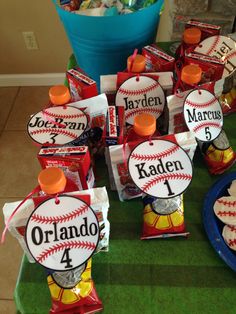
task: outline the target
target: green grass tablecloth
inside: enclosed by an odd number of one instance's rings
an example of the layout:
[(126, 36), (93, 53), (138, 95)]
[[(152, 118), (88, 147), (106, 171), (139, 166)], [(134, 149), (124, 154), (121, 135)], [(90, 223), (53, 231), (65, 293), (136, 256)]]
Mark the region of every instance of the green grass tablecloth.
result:
[[(206, 193), (211, 186), (220, 176), (209, 176), (200, 154), (197, 150), (194, 160), (194, 179), (185, 194), (185, 217), (187, 229), (191, 233), (188, 239), (183, 238), (160, 239), (145, 241), (139, 240), (142, 224), (142, 203), (140, 199), (121, 203), (116, 193), (109, 191), (107, 176), (104, 163), (100, 161), (97, 166), (99, 179), (97, 186), (107, 185), (110, 199), (109, 219), (111, 224), (110, 251), (106, 253), (100, 253), (93, 257), (93, 276), (98, 294), (104, 305), (104, 314), (122, 314), (141, 313), (150, 314), (154, 313), (161, 314), (213, 313), (236, 314), (236, 275), (220, 258), (211, 246), (205, 233), (202, 221), (202, 211), (203, 201)], [(44, 314), (48, 313), (51, 301), (44, 271), (39, 265), (29, 263), (24, 256), (19, 274), (18, 283), (15, 290), (15, 299), (18, 310), (23, 314)], [(225, 118), (224, 126), (234, 150), (236, 148), (236, 114)], [(236, 170), (236, 165), (228, 171)]]

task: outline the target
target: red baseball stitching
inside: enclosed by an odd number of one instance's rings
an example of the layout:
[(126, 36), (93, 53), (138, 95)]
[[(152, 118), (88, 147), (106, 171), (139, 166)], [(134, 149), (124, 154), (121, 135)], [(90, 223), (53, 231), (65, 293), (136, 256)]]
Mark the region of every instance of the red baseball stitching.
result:
[(175, 145), (166, 150), (161, 153), (159, 153), (151, 155), (147, 155), (135, 154), (131, 154), (130, 158), (132, 158), (138, 160), (142, 160), (149, 161), (161, 158), (168, 157), (166, 156), (170, 155), (175, 152), (179, 149), (179, 147)]
[(212, 45), (208, 51), (203, 54), (210, 55), (215, 48), (217, 44), (218, 44), (220, 40), (220, 36), (216, 36), (216, 37)]
[(79, 248), (89, 250), (93, 250), (97, 247), (96, 246), (94, 243), (86, 241), (68, 241), (66, 242), (57, 244), (45, 250), (36, 258), (38, 262), (42, 262), (43, 261), (51, 255), (60, 251), (67, 248), (71, 248), (75, 249)]
[(235, 245), (236, 245), (236, 239), (229, 239), (228, 242), (229, 246), (231, 247)]
[(233, 52), (228, 55), (224, 57), (226, 58), (223, 60), (227, 60), (233, 57), (234, 56), (236, 56), (236, 51)]
[(231, 230), (229, 231), (235, 232), (236, 230), (236, 226), (232, 226), (228, 225), (227, 227)]
[(193, 128), (193, 131), (196, 132), (197, 132), (201, 129), (207, 126), (209, 127), (216, 128), (220, 128), (221, 126), (219, 123), (215, 122), (204, 122), (206, 123), (202, 123)]
[(71, 119), (75, 119), (85, 116), (85, 114), (84, 113), (78, 114), (66, 114), (68, 115), (58, 114), (52, 113), (45, 110), (43, 111), (41, 111), (45, 114), (50, 117), (55, 118)]
[(86, 205), (82, 205), (81, 207), (65, 215), (58, 216), (52, 217), (43, 216), (35, 214), (32, 215), (31, 219), (36, 222), (39, 223), (47, 224), (51, 224), (55, 222), (59, 223), (66, 222), (73, 219), (78, 216), (83, 214), (88, 210), (88, 206)]
[(236, 216), (236, 212), (226, 211), (220, 211), (216, 214), (219, 216), (224, 216), (235, 217)]
[(30, 132), (31, 135), (47, 133), (55, 133), (63, 135), (70, 137), (74, 139), (78, 138), (76, 137), (79, 137), (71, 132), (67, 131), (63, 129), (54, 129), (50, 128), (52, 129), (45, 129), (37, 130)]
[(220, 204), (222, 204), (226, 206), (231, 207), (232, 205), (232, 207), (236, 205), (236, 201), (226, 201), (222, 199), (217, 199), (217, 201), (216, 202)]
[(131, 117), (144, 112), (148, 113), (161, 114), (162, 112), (162, 110), (155, 108), (138, 108), (126, 113), (125, 116), (125, 118), (126, 120), (130, 118)]
[(216, 98), (212, 98), (214, 99), (210, 100), (207, 102), (201, 104), (199, 103), (195, 103), (187, 99), (185, 101), (188, 105), (194, 107), (199, 108), (203, 108), (207, 107), (211, 105), (218, 100)]
[(165, 174), (161, 176), (158, 176), (158, 177), (151, 180), (146, 183), (141, 189), (142, 190), (145, 192), (149, 190), (154, 184), (158, 183), (167, 179), (171, 180), (175, 180), (179, 179), (184, 180), (191, 180), (192, 176), (187, 174), (178, 174), (174, 173), (176, 174)]
[(158, 82), (156, 82), (151, 85), (145, 88), (138, 90), (130, 90), (121, 88), (117, 91), (120, 93), (124, 95), (134, 96), (135, 95), (141, 95), (150, 91), (160, 86)]

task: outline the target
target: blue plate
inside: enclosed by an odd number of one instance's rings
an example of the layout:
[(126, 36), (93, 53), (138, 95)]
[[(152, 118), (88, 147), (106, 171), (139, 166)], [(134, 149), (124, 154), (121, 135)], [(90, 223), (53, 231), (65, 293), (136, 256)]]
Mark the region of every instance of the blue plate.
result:
[(222, 236), (222, 230), (224, 225), (216, 216), (213, 209), (214, 204), (217, 199), (223, 196), (230, 196), (227, 190), (230, 186), (232, 181), (236, 179), (236, 172), (233, 172), (226, 175), (217, 181), (210, 189), (205, 198), (203, 210), (203, 221), (206, 233), (212, 245), (215, 250), (228, 266), (236, 272), (236, 253), (229, 248), (226, 244)]

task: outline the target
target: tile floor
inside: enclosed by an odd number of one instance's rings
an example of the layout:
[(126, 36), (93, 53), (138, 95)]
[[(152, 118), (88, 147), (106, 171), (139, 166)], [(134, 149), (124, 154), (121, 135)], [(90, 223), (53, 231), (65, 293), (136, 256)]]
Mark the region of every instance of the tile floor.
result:
[[(33, 145), (26, 132), (26, 127), (28, 119), (31, 114), (40, 110), (46, 102), (49, 87), (5, 87), (0, 89), (0, 208), (2, 208), (5, 202), (20, 200), (30, 192), (37, 184), (37, 175), (40, 169), (36, 156), (38, 148)], [(22, 250), (16, 239), (8, 233), (4, 244), (0, 246), (0, 314), (15, 314), (16, 312), (13, 296), (15, 286), (22, 255)], [(0, 220), (0, 232), (2, 232), (4, 225), (3, 213), (1, 209)]]

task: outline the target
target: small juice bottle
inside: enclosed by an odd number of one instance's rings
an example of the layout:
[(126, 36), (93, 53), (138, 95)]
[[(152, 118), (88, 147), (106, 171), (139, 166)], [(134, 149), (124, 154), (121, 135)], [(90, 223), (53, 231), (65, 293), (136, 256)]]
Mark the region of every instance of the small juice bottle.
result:
[(128, 130), (127, 135), (127, 142), (136, 141), (142, 141), (150, 139), (150, 137), (153, 137), (160, 136), (159, 132), (156, 129), (156, 119), (153, 115), (145, 113), (135, 116), (134, 121), (134, 125)]
[(51, 167), (41, 170), (38, 176), (38, 182), (41, 189), (40, 195), (54, 195), (58, 193), (67, 192), (71, 192), (76, 191), (78, 190), (77, 186), (73, 181), (66, 177), (64, 173), (60, 168), (55, 167)]
[(177, 60), (179, 59), (182, 61), (183, 58), (186, 50), (190, 51), (191, 50), (192, 50), (200, 43), (201, 39), (201, 31), (199, 28), (193, 27), (192, 28), (188, 28), (184, 30), (182, 39), (182, 43), (180, 45), (177, 49), (175, 55)]
[(54, 85), (56, 86), (52, 86), (49, 90), (49, 98), (50, 102), (49, 106), (51, 107), (56, 106), (65, 105), (69, 103), (70, 103), (71, 99), (70, 91), (69, 90), (66, 86), (62, 85)]
[(140, 73), (145, 72), (146, 68), (146, 59), (143, 55), (137, 54), (134, 58), (132, 55), (128, 57), (127, 62), (127, 68), (128, 72), (136, 73)]
[(182, 91), (193, 89), (196, 85), (200, 83), (202, 75), (202, 69), (197, 65), (196, 65), (190, 64), (192, 65), (187, 65), (182, 68), (180, 77), (181, 75), (182, 86), (181, 86), (183, 90)]

